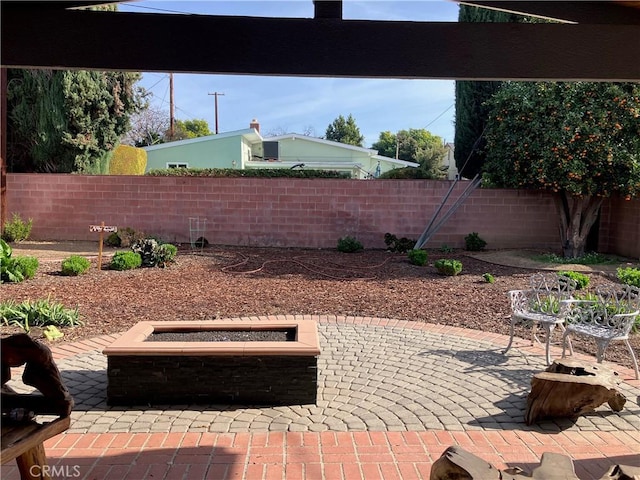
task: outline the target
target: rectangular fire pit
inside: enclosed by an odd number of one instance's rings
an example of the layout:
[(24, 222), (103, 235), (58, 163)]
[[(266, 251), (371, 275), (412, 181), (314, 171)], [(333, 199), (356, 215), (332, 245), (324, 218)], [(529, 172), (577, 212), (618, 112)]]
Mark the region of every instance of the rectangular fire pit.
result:
[(139, 322), (104, 350), (108, 363), (107, 404), (114, 405), (213, 403), (289, 405), (315, 403), (317, 398), (317, 357), (320, 353), (316, 322), (311, 320), (214, 320), (202, 321)]

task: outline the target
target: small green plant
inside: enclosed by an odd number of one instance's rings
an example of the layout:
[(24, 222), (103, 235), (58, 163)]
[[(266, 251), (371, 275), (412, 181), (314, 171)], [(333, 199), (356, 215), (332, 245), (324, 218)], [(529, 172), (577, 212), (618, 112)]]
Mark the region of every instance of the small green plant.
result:
[(567, 277), (573, 280), (577, 283), (576, 290), (586, 289), (590, 283), (590, 279), (588, 275), (581, 273), (573, 271), (559, 271), (557, 275)]
[(462, 270), (463, 266), (461, 262), (457, 260), (451, 259), (439, 259), (433, 264), (439, 273), (443, 275), (454, 276), (459, 274)]
[(23, 221), (19, 214), (14, 213), (11, 221), (5, 222), (1, 238), (8, 242), (19, 242), (25, 240), (27, 240), (31, 232), (33, 221), (31, 218), (26, 222)]
[(385, 233), (384, 237), (384, 241), (388, 248), (387, 249), (392, 252), (405, 253), (413, 249), (417, 241), (404, 237), (399, 239), (394, 235), (390, 233)]
[(39, 265), (38, 259), (34, 257), (22, 256), (12, 257), (12, 249), (8, 243), (4, 240), (0, 239), (0, 283), (7, 282), (12, 282), (16, 283), (28, 279), (33, 278)]
[(617, 277), (622, 283), (640, 288), (640, 269), (636, 268), (629, 267), (623, 268), (619, 267), (617, 270)]
[(71, 255), (71, 256), (62, 261), (61, 271), (62, 275), (67, 276), (77, 276), (85, 273), (90, 268), (91, 264), (89, 260), (82, 256), (78, 255)]
[(443, 253), (450, 253), (454, 252), (455, 249), (454, 248), (447, 245), (448, 244), (443, 244), (439, 249), (440, 252)]
[(142, 263), (142, 260), (140, 254), (132, 251), (123, 251), (119, 252), (116, 252), (112, 258), (110, 265), (111, 269), (120, 271), (134, 269), (140, 267)]
[(360, 251), (364, 249), (362, 243), (353, 237), (349, 236), (344, 236), (339, 239), (337, 246), (338, 251), (345, 253), (352, 253)]
[(59, 339), (63, 337), (64, 335), (56, 326), (52, 325), (47, 325), (49, 326), (44, 327), (43, 332), (44, 336), (50, 341), (54, 341)]
[(27, 332), (33, 327), (44, 327), (50, 325), (58, 327), (73, 327), (84, 324), (79, 317), (78, 308), (72, 309), (65, 308), (63, 304), (52, 302), (49, 298), (32, 301), (28, 300), (18, 303), (11, 300), (0, 303), (0, 323), (11, 326), (18, 326)]
[(479, 251), (483, 250), (487, 243), (486, 241), (481, 238), (477, 232), (472, 232), (465, 237), (466, 250), (471, 251)]
[(408, 257), (411, 264), (419, 266), (423, 266), (427, 264), (428, 255), (425, 250), (418, 249), (408, 250)]
[(488, 273), (484, 273), (482, 276), (483, 280), (488, 283), (492, 283), (491, 284), (495, 283), (495, 278), (492, 274)]

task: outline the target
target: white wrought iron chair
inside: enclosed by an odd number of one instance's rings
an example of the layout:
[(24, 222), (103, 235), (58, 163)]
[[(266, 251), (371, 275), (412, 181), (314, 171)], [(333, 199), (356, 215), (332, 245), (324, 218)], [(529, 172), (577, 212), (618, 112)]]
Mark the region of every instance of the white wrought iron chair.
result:
[(599, 364), (604, 360), (606, 348), (613, 341), (623, 341), (627, 347), (632, 360), (636, 379), (640, 379), (640, 375), (637, 358), (629, 341), (629, 335), (637, 319), (640, 315), (640, 288), (626, 285), (622, 290), (612, 287), (601, 287), (596, 290), (598, 301), (575, 301), (571, 303), (571, 309), (567, 316), (567, 325), (563, 337), (563, 358), (565, 354), (565, 346), (573, 333), (594, 339), (596, 343), (596, 359)]
[[(577, 286), (577, 282), (570, 278), (553, 273), (554, 274), (536, 274), (531, 277), (530, 282), (531, 288), (527, 290), (512, 290), (508, 292), (511, 307), (510, 328), (510, 338), (507, 346), (503, 353), (507, 353), (512, 345), (516, 324), (530, 324), (532, 328), (532, 345), (536, 342), (542, 343), (537, 336), (537, 327), (541, 326), (545, 334), (546, 363), (551, 364), (550, 348), (552, 333), (557, 325), (564, 331), (565, 318), (569, 312), (573, 294)], [(569, 347), (572, 354), (574, 352), (569, 339)]]

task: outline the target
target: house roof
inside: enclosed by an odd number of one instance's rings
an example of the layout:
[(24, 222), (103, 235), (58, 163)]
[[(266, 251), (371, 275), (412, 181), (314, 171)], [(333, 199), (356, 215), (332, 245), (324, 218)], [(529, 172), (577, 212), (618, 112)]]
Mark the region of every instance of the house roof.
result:
[(357, 151), (368, 155), (375, 160), (380, 160), (406, 167), (416, 167), (420, 165), (418, 163), (401, 160), (379, 155), (377, 150), (342, 143), (310, 136), (295, 134), (286, 134), (278, 136), (266, 138), (267, 141), (277, 141), (289, 139), (296, 140), (294, 139), (342, 148), (348, 150)]
[(241, 136), (247, 139), (249, 142), (254, 143), (263, 140), (259, 133), (255, 129), (251, 128), (252, 129), (246, 129), (227, 132), (217, 134), (182, 140), (170, 142), (144, 147), (144, 150), (149, 151), (159, 150), (167, 148), (171, 148), (198, 143), (219, 140), (236, 136)]

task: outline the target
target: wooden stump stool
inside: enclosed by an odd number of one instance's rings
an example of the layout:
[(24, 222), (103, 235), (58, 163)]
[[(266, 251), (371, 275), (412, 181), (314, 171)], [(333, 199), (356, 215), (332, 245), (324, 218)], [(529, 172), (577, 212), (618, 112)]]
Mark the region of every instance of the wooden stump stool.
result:
[(569, 418), (574, 419), (581, 415), (592, 411), (604, 403), (608, 403), (612, 410), (618, 412), (623, 409), (626, 399), (618, 390), (619, 380), (617, 373), (612, 371), (600, 364), (586, 364), (573, 360), (563, 359), (554, 361), (545, 371), (535, 374), (531, 383), (531, 391), (527, 399), (527, 405), (525, 415), (525, 422), (528, 426), (541, 419), (556, 418)]

